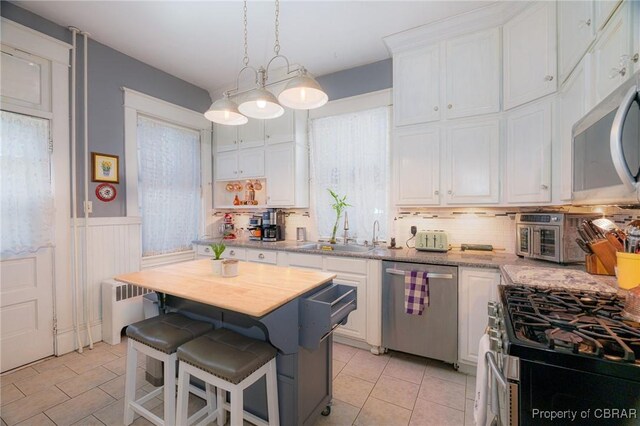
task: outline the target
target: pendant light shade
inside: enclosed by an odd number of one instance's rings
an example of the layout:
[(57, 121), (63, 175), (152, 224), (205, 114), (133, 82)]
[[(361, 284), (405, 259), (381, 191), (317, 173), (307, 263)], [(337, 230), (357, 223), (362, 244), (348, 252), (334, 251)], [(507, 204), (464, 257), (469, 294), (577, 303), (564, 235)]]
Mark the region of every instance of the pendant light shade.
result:
[(219, 99), (213, 103), (210, 107), (204, 114), (205, 118), (215, 123), (227, 125), (242, 125), (248, 123), (248, 118), (241, 114), (236, 103), (229, 99), (228, 95), (226, 93), (223, 98)]
[(306, 73), (306, 70), (303, 69), (300, 75), (290, 80), (285, 87), (283, 91), (279, 94), (278, 99), (282, 105), (294, 109), (314, 109), (322, 106), (327, 103), (328, 97), (317, 81)]
[(271, 119), (279, 117), (284, 114), (284, 110), (274, 95), (268, 91), (263, 86), (255, 89), (248, 93), (238, 108), (241, 113), (248, 117), (260, 119)]

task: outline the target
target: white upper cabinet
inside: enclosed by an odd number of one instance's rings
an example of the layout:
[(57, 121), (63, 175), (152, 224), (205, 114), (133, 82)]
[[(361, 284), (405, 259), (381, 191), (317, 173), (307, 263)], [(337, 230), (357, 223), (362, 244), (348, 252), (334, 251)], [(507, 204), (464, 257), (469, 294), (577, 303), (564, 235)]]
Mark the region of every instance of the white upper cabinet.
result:
[(232, 180), (238, 178), (238, 151), (230, 151), (216, 154), (215, 159), (215, 180)]
[(556, 69), (556, 8), (554, 2), (540, 2), (522, 12), (504, 25), (503, 30), (503, 50), (504, 54), (503, 77), (504, 109), (512, 108), (554, 92), (557, 86)]
[(283, 115), (275, 119), (264, 120), (264, 136), (267, 144), (272, 144), (286, 142), (290, 142), (295, 140), (294, 129), (294, 110), (286, 108)]
[(588, 54), (578, 65), (563, 86), (560, 92), (558, 112), (559, 122), (559, 141), (561, 154), (560, 187), (560, 199), (564, 201), (569, 201), (572, 197), (572, 127), (584, 114), (587, 110), (589, 97), (587, 72), (589, 65), (590, 55)]
[(241, 149), (246, 148), (251, 148), (265, 145), (264, 144), (265, 135), (264, 130), (264, 124), (265, 120), (249, 118), (247, 123), (238, 127), (238, 143)]
[(240, 150), (238, 153), (238, 172), (237, 174), (238, 178), (255, 178), (264, 177), (265, 173), (265, 152), (263, 148), (251, 148), (253, 149)]
[(395, 126), (401, 126), (440, 120), (440, 48), (437, 44), (425, 48), (404, 52), (394, 55), (393, 62), (394, 114)]
[(238, 141), (238, 131), (237, 126), (224, 125), (218, 124), (214, 124), (214, 130), (216, 145), (216, 152), (224, 152), (234, 150), (238, 148), (237, 139)]
[(618, 10), (608, 23), (593, 50), (594, 94), (596, 103), (601, 101), (632, 74), (633, 63), (630, 61), (633, 54), (631, 10), (631, 4), (627, 0)]
[(445, 101), (447, 118), (456, 118), (496, 112), (500, 111), (500, 33), (498, 28), (492, 29), (454, 38), (446, 42), (446, 80)]
[(595, 31), (593, 2), (589, 1), (557, 1), (558, 15), (559, 65), (560, 82), (564, 81), (574, 67), (580, 60), (594, 39), (595, 35)]
[(276, 206), (280, 207), (291, 206), (295, 205), (295, 143), (291, 142), (266, 147), (266, 177), (268, 185), (266, 189), (267, 193), (267, 204), (270, 206)]
[(427, 205), (438, 205), (440, 201), (439, 188), (440, 158), (439, 154), (440, 136), (440, 129), (435, 126), (428, 127), (427, 126), (416, 127), (396, 130), (392, 150), (394, 180), (393, 191), (396, 197), (396, 204), (404, 206)]
[(601, 29), (606, 23), (608, 19), (617, 6), (622, 0), (594, 0), (595, 11), (595, 15), (596, 29)]
[(499, 183), (500, 157), (499, 153), (500, 133), (500, 122), (498, 118), (480, 121), (466, 122), (464, 124), (450, 125), (447, 131), (447, 147), (446, 164), (448, 177), (445, 197), (447, 204), (491, 204), (499, 202)]
[(506, 177), (507, 202), (512, 204), (547, 203), (551, 201), (551, 154), (552, 132), (552, 105), (550, 99), (522, 107), (509, 113), (507, 120), (506, 162)]

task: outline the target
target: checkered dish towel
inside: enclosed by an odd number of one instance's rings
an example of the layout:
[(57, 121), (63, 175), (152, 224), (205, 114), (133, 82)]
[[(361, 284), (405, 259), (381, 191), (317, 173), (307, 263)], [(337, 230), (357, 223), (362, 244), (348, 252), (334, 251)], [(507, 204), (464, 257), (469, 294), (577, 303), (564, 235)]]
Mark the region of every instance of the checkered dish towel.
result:
[(414, 315), (422, 315), (425, 305), (429, 307), (429, 293), (428, 272), (424, 271), (413, 271), (405, 271), (405, 310), (407, 314)]

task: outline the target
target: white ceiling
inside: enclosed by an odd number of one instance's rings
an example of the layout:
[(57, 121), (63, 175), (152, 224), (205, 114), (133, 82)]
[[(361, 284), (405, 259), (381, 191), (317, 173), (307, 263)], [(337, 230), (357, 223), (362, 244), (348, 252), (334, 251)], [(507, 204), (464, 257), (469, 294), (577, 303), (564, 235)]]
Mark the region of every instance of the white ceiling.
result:
[[(72, 25), (90, 33), (93, 39), (216, 94), (224, 87), (235, 81), (236, 73), (240, 70), (243, 56), (242, 1), (131, 1), (15, 1), (18, 5), (65, 27)], [(280, 6), (280, 29), (281, 51), (293, 63), (304, 64), (314, 75), (322, 75), (389, 58), (382, 37), (484, 6), (492, 1), (283, 1)], [(274, 32), (274, 3), (270, 1), (254, 1), (248, 3), (248, 26), (250, 63), (255, 66), (264, 65), (273, 54)]]

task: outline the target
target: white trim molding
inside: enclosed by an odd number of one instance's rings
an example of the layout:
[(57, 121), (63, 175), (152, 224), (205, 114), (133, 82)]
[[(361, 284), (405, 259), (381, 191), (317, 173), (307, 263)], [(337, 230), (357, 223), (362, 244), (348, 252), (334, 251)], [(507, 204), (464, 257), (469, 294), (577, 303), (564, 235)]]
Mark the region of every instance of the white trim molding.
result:
[(392, 89), (383, 89), (383, 90), (372, 92), (331, 101), (321, 108), (315, 109), (309, 111), (309, 119), (314, 119), (331, 116), (350, 113), (379, 107), (392, 105)]
[(69, 68), (69, 51), (72, 47), (71, 45), (3, 17), (1, 17), (0, 40), (4, 44), (63, 65)]

